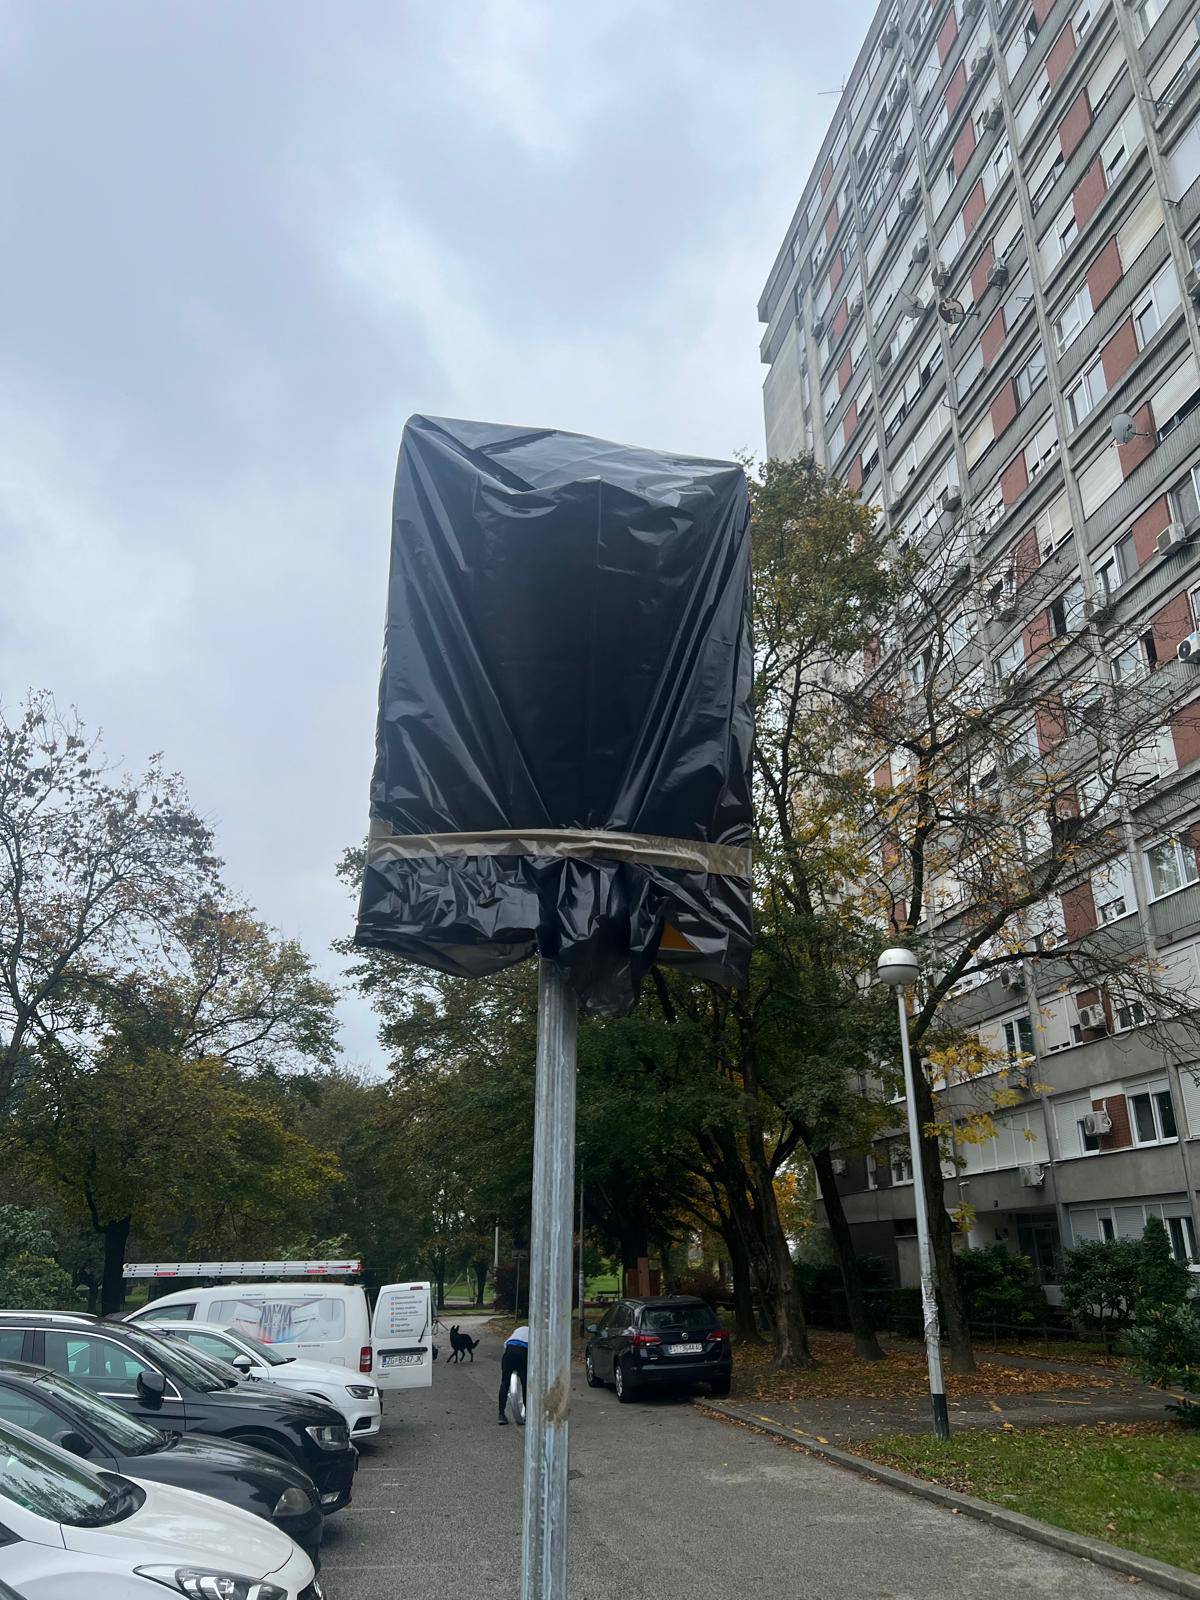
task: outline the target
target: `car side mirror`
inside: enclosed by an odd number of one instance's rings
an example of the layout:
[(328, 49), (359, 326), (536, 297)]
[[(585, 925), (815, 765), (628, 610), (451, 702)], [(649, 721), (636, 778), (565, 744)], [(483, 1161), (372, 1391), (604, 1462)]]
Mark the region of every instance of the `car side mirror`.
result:
[(162, 1373), (152, 1370), (146, 1369), (139, 1373), (137, 1380), (137, 1391), (140, 1398), (148, 1407), (157, 1408), (163, 1403), (166, 1391), (166, 1380)]
[(254, 1363), (251, 1357), (244, 1353), (238, 1353), (232, 1359), (232, 1365), (239, 1371), (243, 1373), (250, 1373), (254, 1367)]
[(61, 1448), (80, 1457), (86, 1457), (92, 1453), (92, 1446), (90, 1441), (78, 1431), (71, 1429), (66, 1429), (53, 1441)]
[(586, 1332), (590, 1335), (596, 1335), (599, 1331), (599, 1324), (592, 1323), (586, 1325)]

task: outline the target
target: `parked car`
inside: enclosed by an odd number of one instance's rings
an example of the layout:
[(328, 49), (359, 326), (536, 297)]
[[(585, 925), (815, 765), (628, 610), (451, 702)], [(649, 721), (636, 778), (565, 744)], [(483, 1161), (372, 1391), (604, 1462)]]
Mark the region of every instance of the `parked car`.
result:
[(243, 1332), (286, 1354), (369, 1374), (373, 1368), (370, 1309), (362, 1285), (302, 1280), (291, 1282), (236, 1284), (177, 1291), (159, 1297), (123, 1316), (125, 1321), (143, 1326), (158, 1321), (195, 1321)]
[(227, 1439), (159, 1431), (125, 1412), (118, 1404), (48, 1369), (0, 1361), (0, 1420), (17, 1426), (88, 1461), (94, 1467), (204, 1493), (268, 1520), (302, 1546), (318, 1566), (324, 1516), (315, 1484), (298, 1466)]
[(163, 1320), (151, 1325), (156, 1334), (178, 1340), (195, 1350), (228, 1363), (246, 1380), (268, 1382), (321, 1399), (341, 1412), (356, 1443), (379, 1434), (381, 1426), (382, 1404), (379, 1388), (366, 1377), (329, 1364), (299, 1359), (237, 1330), (201, 1322)]
[(9, 1423), (0, 1422), (0, 1523), (7, 1537), (0, 1544), (0, 1578), (28, 1600), (164, 1600), (171, 1593), (197, 1600), (218, 1595), (224, 1600), (323, 1600), (310, 1558), (286, 1535), (257, 1517), (200, 1494), (101, 1470)]
[(248, 1445), (301, 1467), (316, 1485), (326, 1515), (349, 1504), (357, 1457), (342, 1415), (323, 1402), (262, 1384), (234, 1382), (200, 1354), (142, 1328), (66, 1313), (0, 1311), (0, 1359), (17, 1360), (51, 1369), (108, 1398), (141, 1421), (158, 1430), (211, 1435)]
[(628, 1403), (639, 1389), (655, 1386), (707, 1383), (714, 1395), (728, 1395), (732, 1383), (732, 1359), (730, 1334), (719, 1326), (715, 1313), (705, 1301), (694, 1297), (679, 1296), (622, 1300), (612, 1307), (600, 1324), (590, 1326), (585, 1358), (587, 1384), (595, 1388), (611, 1382), (620, 1401)]

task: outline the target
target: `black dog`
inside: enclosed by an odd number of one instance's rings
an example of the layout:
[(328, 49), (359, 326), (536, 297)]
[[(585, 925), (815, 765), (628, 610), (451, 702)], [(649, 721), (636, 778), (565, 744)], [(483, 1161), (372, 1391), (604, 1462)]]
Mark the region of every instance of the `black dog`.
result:
[(459, 1325), (452, 1325), (449, 1331), (451, 1343), (454, 1352), (447, 1364), (453, 1364), (460, 1361), (466, 1354), (473, 1364), (473, 1352), (480, 1342), (459, 1331)]

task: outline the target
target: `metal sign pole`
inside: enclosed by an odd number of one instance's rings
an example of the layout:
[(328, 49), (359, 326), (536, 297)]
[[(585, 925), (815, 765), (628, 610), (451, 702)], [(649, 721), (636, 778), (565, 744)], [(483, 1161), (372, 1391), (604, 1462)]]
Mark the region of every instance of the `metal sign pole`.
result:
[(521, 1600), (567, 1600), (567, 1545), (568, 1425), (570, 1395), (572, 1228), (574, 1181), (577, 1000), (553, 962), (540, 960), (531, 1245), (527, 1422), (525, 1439)]

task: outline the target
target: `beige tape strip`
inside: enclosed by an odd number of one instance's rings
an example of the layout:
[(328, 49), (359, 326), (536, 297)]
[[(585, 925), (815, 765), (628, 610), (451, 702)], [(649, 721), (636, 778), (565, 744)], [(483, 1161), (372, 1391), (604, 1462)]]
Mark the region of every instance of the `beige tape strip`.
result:
[(751, 864), (750, 847), (725, 846), (673, 838), (612, 832), (565, 829), (521, 829), (486, 832), (413, 835), (396, 833), (385, 819), (371, 819), (367, 858), (373, 863), (432, 855), (482, 856), (533, 856), (583, 858), (602, 857), (722, 876), (749, 877)]

